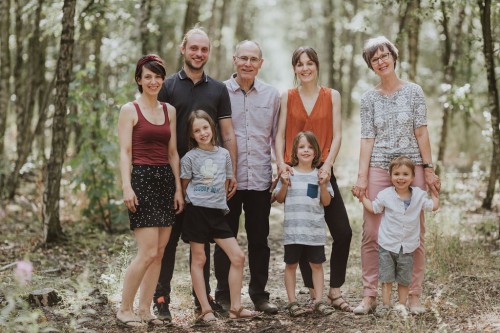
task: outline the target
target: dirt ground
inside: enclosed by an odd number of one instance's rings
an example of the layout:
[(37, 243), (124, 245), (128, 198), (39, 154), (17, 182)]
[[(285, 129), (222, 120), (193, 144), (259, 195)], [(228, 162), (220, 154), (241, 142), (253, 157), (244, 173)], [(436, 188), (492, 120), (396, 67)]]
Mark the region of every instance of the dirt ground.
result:
[[(451, 224), (456, 217), (453, 209), (445, 210), (430, 218), (426, 239), (428, 252), (424, 299), (428, 311), (425, 315), (403, 317), (392, 312), (358, 316), (338, 311), (327, 317), (306, 316), (292, 319), (285, 310), (287, 302), (283, 279), (282, 206), (273, 204), (270, 236), (271, 258), (268, 290), (271, 294), (271, 300), (280, 307), (279, 314), (245, 322), (237, 322), (221, 319), (216, 324), (206, 327), (193, 326), (193, 307), (190, 292), (190, 280), (187, 260), (189, 251), (187, 244), (179, 243), (173, 286), (171, 310), (174, 317), (172, 326), (141, 329), (124, 329), (116, 324), (115, 314), (120, 297), (121, 275), (134, 252), (133, 238), (127, 230), (111, 235), (77, 222), (69, 222), (64, 226), (70, 240), (57, 246), (45, 247), (40, 246), (41, 225), (30, 222), (36, 220), (37, 208), (27, 198), (21, 198), (3, 209), (1, 219), (7, 223), (0, 223), (0, 267), (27, 257), (35, 264), (33, 282), (20, 292), (23, 297), (32, 290), (48, 287), (55, 288), (63, 300), (56, 306), (18, 312), (16, 316), (8, 319), (0, 316), (0, 331), (11, 332), (188, 332), (305, 332), (309, 333), (324, 332), (500, 332), (500, 269), (499, 242), (485, 234), (484, 238), (472, 237), (468, 239), (460, 236), (477, 233), (477, 226), (485, 226), (484, 220), (498, 221), (499, 213), (469, 212), (458, 217), (463, 220), (456, 224), (454, 233), (443, 232), (445, 224)], [(353, 232), (346, 283), (342, 289), (345, 298), (355, 307), (361, 299), (360, 248), (361, 226), (361, 208), (350, 196), (345, 195)], [(11, 268), (0, 270), (0, 311), (6, 311), (8, 296), (14, 291)], [(243, 304), (249, 308), (252, 304), (247, 293), (249, 273), (247, 268), (242, 292)], [(29, 312), (39, 314), (32, 326), (23, 321)], [(300, 302), (308, 302), (307, 289), (298, 289)], [(240, 231), (239, 240), (241, 246), (246, 250), (246, 236)], [(325, 264), (325, 286), (329, 281), (329, 265)], [(302, 279), (297, 274), (297, 289), (302, 287)], [(328, 258), (332, 248), (328, 245), (326, 249)], [(216, 285), (212, 274), (211, 285)]]

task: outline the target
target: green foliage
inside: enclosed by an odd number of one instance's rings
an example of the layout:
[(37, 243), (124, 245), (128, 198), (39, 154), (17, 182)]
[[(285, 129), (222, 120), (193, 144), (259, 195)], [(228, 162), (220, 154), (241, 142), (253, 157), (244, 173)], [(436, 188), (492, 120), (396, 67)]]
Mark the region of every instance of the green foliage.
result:
[[(21, 327), (23, 332), (58, 332), (49, 326), (44, 319), (44, 314), (38, 309), (32, 309), (27, 301), (28, 297), (26, 293), (27, 288), (30, 284), (33, 277), (32, 272), (32, 264), (28, 261), (17, 262), (3, 267), (4, 268), (9, 268), (8, 274), (0, 277), (0, 289), (4, 294), (0, 294), (0, 332), (18, 332)], [(14, 267), (11, 275), (10, 268)]]
[(0, 331), (5, 332), (17, 332), (19, 328), (23, 327), (23, 332), (41, 332), (43, 328), (43, 332), (56, 332), (57, 330), (50, 329), (44, 324), (39, 323), (39, 320), (43, 315), (40, 310), (33, 310), (26, 301), (26, 297), (23, 297), (20, 293), (20, 288), (15, 288), (10, 287), (3, 290), (9, 290), (9, 292), (6, 296), (6, 304), (0, 313)]
[(85, 67), (76, 73), (77, 79), (72, 87), (71, 100), (78, 107), (78, 111), (71, 114), (68, 118), (75, 132), (75, 146), (76, 156), (71, 160), (70, 164), (74, 171), (75, 176), (72, 181), (72, 187), (75, 192), (84, 191), (88, 201), (82, 212), (84, 216), (94, 223), (100, 226), (110, 233), (113, 229), (113, 225), (127, 220), (126, 212), (121, 204), (121, 194), (116, 185), (119, 156), (119, 151), (116, 133), (116, 127), (118, 115), (118, 105), (123, 103), (125, 91), (115, 91), (112, 98), (99, 91), (100, 88), (92, 84), (88, 77), (95, 73), (94, 62), (90, 61)]
[(455, 235), (450, 237), (445, 237), (442, 232), (434, 232), (431, 239), (429, 241), (430, 245), (427, 252), (428, 256), (428, 260), (427, 261), (430, 268), (439, 276), (445, 276), (449, 274), (460, 272), (464, 267), (467, 262), (464, 259), (464, 250), (459, 235)]
[(496, 239), (500, 239), (500, 221), (495, 221), (492, 217), (491, 219), (487, 219), (477, 225), (475, 228), (476, 233), (483, 238), (486, 242), (495, 240)]
[(123, 282), (127, 268), (133, 258), (134, 243), (130, 240), (128, 235), (117, 238), (114, 246), (121, 249), (118, 257), (108, 264), (106, 271), (99, 276), (99, 283), (101, 292), (111, 299), (114, 298), (121, 293)]

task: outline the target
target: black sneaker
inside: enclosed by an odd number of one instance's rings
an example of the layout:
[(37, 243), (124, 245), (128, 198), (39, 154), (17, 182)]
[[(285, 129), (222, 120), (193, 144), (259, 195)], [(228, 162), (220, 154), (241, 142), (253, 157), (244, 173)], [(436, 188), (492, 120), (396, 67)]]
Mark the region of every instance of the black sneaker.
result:
[(227, 311), (222, 305), (218, 303), (211, 297), (209, 297), (209, 303), (213, 311), (217, 313), (222, 316), (226, 316), (228, 315)]
[(169, 304), (165, 302), (164, 302), (161, 297), (154, 305), (155, 315), (156, 313), (157, 318), (163, 321), (172, 321), (172, 316), (169, 309)]
[(220, 298), (215, 300), (215, 303), (220, 306), (226, 311), (228, 311), (230, 308), (231, 303), (229, 299), (224, 298)]
[(267, 314), (274, 314), (278, 313), (278, 307), (274, 304), (265, 299), (260, 301), (259, 301), (254, 304), (255, 306), (255, 310), (258, 311), (263, 312)]

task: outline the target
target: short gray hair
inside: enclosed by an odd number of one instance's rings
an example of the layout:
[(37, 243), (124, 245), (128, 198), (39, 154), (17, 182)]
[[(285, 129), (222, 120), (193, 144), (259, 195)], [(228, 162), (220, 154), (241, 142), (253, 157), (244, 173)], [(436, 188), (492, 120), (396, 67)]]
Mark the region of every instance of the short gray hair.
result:
[(236, 56), (237, 55), (239, 50), (241, 46), (247, 43), (251, 43), (255, 45), (259, 50), (259, 57), (262, 58), (262, 50), (258, 42), (257, 42), (253, 40), (244, 40), (240, 42), (236, 45), (234, 55)]
[(369, 68), (373, 70), (373, 68), (371, 64), (371, 60), (375, 53), (379, 50), (383, 50), (385, 45), (388, 49), (392, 56), (394, 60), (394, 68), (396, 68), (396, 61), (398, 57), (398, 50), (395, 45), (384, 36), (379, 36), (377, 37), (371, 38), (366, 41), (364, 45), (363, 52), (363, 57)]

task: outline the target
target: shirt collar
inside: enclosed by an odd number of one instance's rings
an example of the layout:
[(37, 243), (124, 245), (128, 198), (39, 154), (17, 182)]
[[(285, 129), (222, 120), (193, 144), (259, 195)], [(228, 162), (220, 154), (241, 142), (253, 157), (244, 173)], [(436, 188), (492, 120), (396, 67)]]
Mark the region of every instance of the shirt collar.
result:
[[(185, 69), (181, 69), (178, 73), (178, 78), (182, 80), (189, 79), (189, 78), (184, 70)], [(208, 76), (203, 71), (202, 80), (201, 78), (200, 82), (208, 82)]]
[[(229, 81), (229, 88), (234, 92), (239, 91), (237, 90), (243, 91), (239, 85), (236, 80), (237, 73), (233, 73), (230, 78)], [(246, 93), (249, 93), (249, 91), (256, 90), (258, 92), (261, 86), (261, 83), (256, 77), (252, 86), (248, 92), (247, 90)]]

